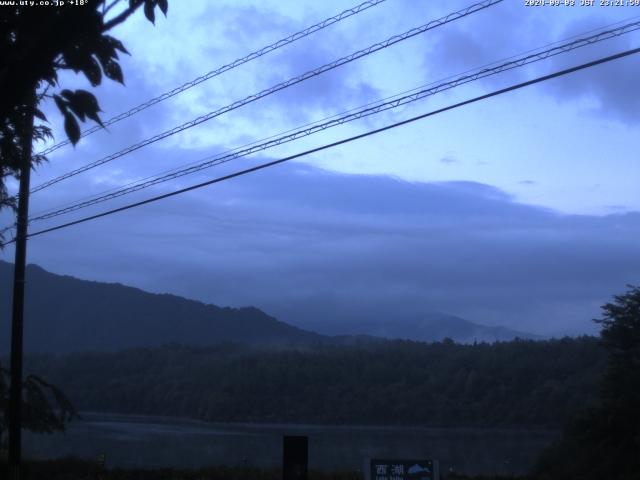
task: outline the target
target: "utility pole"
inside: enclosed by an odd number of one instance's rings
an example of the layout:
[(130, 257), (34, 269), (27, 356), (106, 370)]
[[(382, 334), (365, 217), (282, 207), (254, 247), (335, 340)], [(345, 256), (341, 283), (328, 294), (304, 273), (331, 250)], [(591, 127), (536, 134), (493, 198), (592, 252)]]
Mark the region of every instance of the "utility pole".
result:
[(35, 86), (29, 93), (24, 107), (22, 128), (21, 149), (18, 209), (17, 213), (12, 314), (11, 347), (11, 369), (9, 412), (9, 470), (10, 480), (21, 480), (21, 449), (22, 405), (23, 353), (23, 328), (25, 277), (29, 197), (33, 132), (34, 112), (36, 105)]

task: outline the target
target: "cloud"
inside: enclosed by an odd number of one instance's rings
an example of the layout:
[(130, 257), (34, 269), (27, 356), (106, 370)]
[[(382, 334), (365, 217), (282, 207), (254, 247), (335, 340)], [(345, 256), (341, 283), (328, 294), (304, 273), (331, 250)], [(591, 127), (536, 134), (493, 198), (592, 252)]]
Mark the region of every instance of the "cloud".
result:
[[(599, 306), (630, 283), (638, 283), (640, 250), (635, 241), (640, 229), (639, 215), (610, 207), (614, 214), (602, 217), (561, 215), (554, 211), (517, 203), (511, 195), (490, 185), (474, 182), (411, 183), (393, 177), (337, 174), (295, 163), (270, 169), (138, 209), (31, 239), (30, 260), (54, 271), (97, 280), (119, 281), (155, 291), (167, 291), (224, 305), (256, 305), (291, 322), (328, 331), (356, 330), (370, 317), (416, 316), (426, 311), (440, 310), (478, 321), (542, 333), (588, 330)], [(33, 211), (46, 208), (214, 153), (304, 121), (365, 103), (383, 94), (397, 93), (406, 77), (432, 80), (539, 46), (541, 30), (547, 33), (546, 43), (609, 21), (575, 22), (549, 15), (549, 9), (522, 9), (520, 2), (504, 2), (496, 8), (446, 26), (375, 58), (376, 67), (358, 62), (330, 72), (257, 104), (154, 145), (33, 197)], [(107, 81), (98, 91), (106, 118), (313, 22), (307, 18), (302, 24), (264, 7), (224, 7), (212, 12), (199, 3), (153, 28), (141, 17), (127, 26), (127, 45), (134, 55), (123, 58), (127, 89)], [(351, 22), (347, 28), (333, 29), (239, 69), (81, 141), (76, 150), (68, 147), (51, 155), (51, 162), (34, 176), (34, 184), (96, 159), (199, 115), (410, 27), (439, 15), (415, 10), (456, 7), (405, 1), (406, 14), (373, 13), (390, 17), (388, 22)], [(638, 108), (630, 62), (622, 60), (611, 69), (596, 69), (536, 90), (561, 102), (586, 103), (589, 112), (633, 123)], [(213, 170), (116, 201), (120, 205), (214, 176)], [(443, 150), (436, 158), (449, 165), (461, 160)], [(190, 32), (178, 43), (168, 32)], [(62, 132), (59, 115), (53, 113), (55, 132)], [(566, 61), (577, 62), (582, 58), (575, 54)], [(518, 184), (533, 185), (533, 180), (523, 179)], [(560, 62), (543, 68), (562, 68)], [(234, 170), (230, 164), (220, 174)]]
[[(637, 125), (640, 121), (640, 98), (637, 94), (637, 54), (633, 56), (617, 60), (604, 65), (594, 67), (556, 82), (549, 82), (546, 89), (557, 99), (562, 102), (588, 101), (585, 110), (592, 115), (616, 120), (632, 125)], [(569, 57), (563, 56), (556, 57), (551, 61), (556, 69), (565, 68), (634, 48), (638, 38), (637, 33), (618, 37), (585, 49), (580, 49)], [(574, 22), (567, 27), (561, 36), (566, 37), (574, 36), (581, 32), (588, 31), (602, 25), (602, 20), (593, 17)]]
[[(458, 22), (452, 23), (445, 28), (436, 30), (432, 35), (434, 39), (432, 46), (424, 54), (424, 69), (432, 80), (436, 79), (430, 72), (438, 72), (441, 77), (456, 74), (507, 58), (520, 51), (524, 51), (534, 46), (539, 46), (534, 42), (539, 42), (539, 30), (535, 29), (540, 25), (538, 15), (529, 13), (524, 18), (521, 6), (514, 2), (503, 2), (483, 12), (479, 12)], [(490, 77), (482, 82), (492, 85), (496, 82), (496, 77)]]
[(458, 160), (454, 157), (450, 155), (448, 155), (440, 159), (440, 162), (445, 164), (450, 165), (457, 163), (458, 163)]
[[(475, 15), (463, 22), (458, 22), (434, 34), (435, 45), (424, 52), (424, 70), (431, 79), (435, 78), (430, 72), (441, 72), (438, 78), (480, 67), (498, 61), (502, 62), (515, 55), (519, 56), (545, 46), (549, 48), (552, 42), (567, 42), (592, 35), (605, 26), (607, 30), (631, 21), (623, 18), (623, 9), (589, 8), (565, 9), (562, 15), (553, 15), (546, 9), (525, 8), (522, 2), (503, 2), (490, 10), (490, 15)], [(619, 60), (545, 83), (542, 91), (559, 102), (579, 106), (584, 113), (597, 117), (603, 117), (633, 125), (638, 125), (640, 106), (640, 97), (635, 93), (637, 81), (637, 60), (634, 56)], [(550, 58), (516, 70), (485, 78), (479, 82), (491, 88), (521, 81), (525, 79), (563, 69), (632, 48), (640, 37), (638, 31)], [(540, 35), (544, 30), (545, 36), (542, 42)], [(619, 21), (618, 25), (611, 25), (615, 21)]]
[(640, 213), (617, 214), (601, 217), (560, 215), (550, 210), (517, 203), (511, 196), (493, 186), (472, 182), (411, 183), (384, 176), (339, 175), (300, 164), (287, 164), (175, 198), (33, 239), (29, 260), (53, 271), (96, 280), (119, 281), (155, 291), (171, 292), (223, 305), (254, 305), (295, 324), (330, 332), (355, 331), (368, 320), (381, 317), (385, 320), (437, 310), (459, 315), (479, 323), (501, 324), (538, 333), (583, 332), (593, 328), (590, 319), (598, 315), (598, 306), (636, 281), (640, 270), (640, 248), (635, 240), (640, 232)]

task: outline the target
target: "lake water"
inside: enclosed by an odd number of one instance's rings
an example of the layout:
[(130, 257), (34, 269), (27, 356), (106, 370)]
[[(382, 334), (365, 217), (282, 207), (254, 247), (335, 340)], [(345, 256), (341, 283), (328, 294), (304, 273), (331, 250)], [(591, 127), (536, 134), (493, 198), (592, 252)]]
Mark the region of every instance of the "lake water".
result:
[(72, 422), (65, 434), (44, 435), (24, 434), (24, 455), (31, 458), (54, 458), (71, 455), (88, 459), (96, 459), (100, 453), (105, 453), (107, 467), (157, 468), (161, 467), (194, 468), (218, 465), (246, 465), (260, 467), (280, 467), (282, 457), (282, 436), (286, 434), (309, 436), (309, 468), (320, 470), (361, 470), (366, 458), (439, 458), (443, 472), (453, 468), (458, 472), (470, 474), (509, 473), (524, 473), (531, 467), (540, 451), (558, 436), (557, 432), (547, 430), (379, 427), (296, 425), (231, 424), (208, 423), (173, 418), (82, 413), (83, 420)]

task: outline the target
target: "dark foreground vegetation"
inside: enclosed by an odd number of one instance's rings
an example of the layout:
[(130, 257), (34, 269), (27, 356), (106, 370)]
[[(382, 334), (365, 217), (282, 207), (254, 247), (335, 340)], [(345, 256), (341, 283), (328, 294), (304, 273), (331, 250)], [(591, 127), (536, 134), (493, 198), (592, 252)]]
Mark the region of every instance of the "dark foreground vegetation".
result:
[[(260, 480), (282, 480), (281, 470), (275, 469), (261, 469), (230, 467), (218, 467), (193, 470), (165, 469), (144, 470), (134, 469), (107, 469), (101, 468), (94, 462), (90, 462), (74, 459), (66, 459), (62, 460), (34, 462), (28, 462), (24, 469), (24, 480), (92, 480), (96, 479), (105, 480)], [(360, 472), (337, 472), (329, 474), (318, 472), (309, 472), (309, 480), (361, 480)], [(0, 469), (0, 473), (6, 473)]]
[(319, 347), (315, 350), (261, 351), (234, 345), (222, 345), (205, 348), (177, 346), (129, 350), (118, 353), (96, 353), (38, 356), (29, 359), (29, 367), (60, 387), (72, 400), (78, 410), (190, 417), (208, 421), (450, 426), (539, 426), (560, 428), (573, 412), (594, 402), (605, 358), (594, 337), (546, 341), (516, 341), (492, 344), (463, 345), (446, 342), (428, 344), (405, 341), (396, 341), (352, 347)]
[(600, 337), (602, 346), (608, 355), (606, 369), (599, 383), (598, 404), (578, 411), (566, 425), (562, 439), (541, 456), (535, 472), (538, 479), (577, 479), (586, 480), (606, 478), (612, 480), (640, 480), (640, 287), (633, 287), (628, 293), (614, 297), (616, 301), (603, 305), (603, 317), (599, 322), (602, 326)]
[[(105, 469), (101, 468), (94, 462), (89, 462), (76, 459), (63, 459), (54, 461), (28, 462), (24, 470), (24, 480), (181, 480), (282, 480), (282, 472), (278, 469), (257, 469), (242, 467), (220, 467), (191, 470), (169, 469), (141, 470)], [(364, 480), (361, 472), (354, 471), (334, 472), (330, 473), (314, 471), (309, 471), (309, 480)], [(524, 477), (490, 477), (486, 476), (470, 477), (454, 475), (443, 475), (441, 480), (511, 480), (524, 479)], [(4, 478), (5, 471), (0, 464), (0, 478)]]
[[(218, 421), (267, 421), (335, 423), (384, 423), (441, 425), (565, 425), (562, 438), (544, 452), (528, 478), (542, 480), (569, 479), (592, 480), (640, 480), (640, 294), (640, 288), (634, 287), (603, 307), (600, 338), (584, 338), (547, 341), (517, 341), (493, 344), (458, 345), (450, 341), (427, 344), (395, 341), (356, 346), (280, 351), (259, 351), (232, 345), (201, 348), (174, 346), (109, 353), (95, 353), (31, 357), (29, 368), (41, 373), (64, 389), (80, 408), (127, 413), (146, 413), (189, 416)], [(279, 471), (222, 468), (194, 471), (160, 470), (135, 471), (111, 470), (99, 472), (90, 463), (70, 462), (30, 463), (26, 479), (48, 478), (162, 479), (279, 478)], [(334, 473), (314, 473), (310, 478), (360, 478), (358, 472)]]

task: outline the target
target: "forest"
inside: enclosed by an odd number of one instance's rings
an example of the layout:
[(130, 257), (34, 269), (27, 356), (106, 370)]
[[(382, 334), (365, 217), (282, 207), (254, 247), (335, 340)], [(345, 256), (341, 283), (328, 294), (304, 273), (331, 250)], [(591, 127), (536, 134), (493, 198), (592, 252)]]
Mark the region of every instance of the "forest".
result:
[(560, 429), (573, 412), (589, 406), (598, 398), (599, 380), (607, 360), (595, 337), (584, 337), (542, 341), (518, 340), (488, 344), (457, 344), (449, 340), (432, 343), (392, 341), (351, 346), (322, 346), (292, 350), (261, 350), (234, 344), (221, 344), (209, 347), (165, 346), (158, 348), (131, 349), (113, 353), (77, 353), (62, 355), (37, 355), (28, 358), (27, 371), (35, 371), (58, 386), (67, 394), (78, 410), (189, 417), (209, 421), (448, 426), (536, 426)]
[(500, 427), (538, 427), (562, 431), (562, 435), (541, 454), (529, 477), (544, 480), (575, 478), (594, 479), (637, 480), (640, 469), (638, 427), (640, 423), (640, 377), (638, 367), (640, 356), (640, 287), (634, 287), (603, 306), (600, 336), (535, 341), (517, 339), (509, 342), (458, 344), (449, 339), (431, 343), (403, 341), (363, 342), (349, 346), (319, 344), (289, 349), (259, 348), (228, 343), (202, 347), (176, 345), (101, 353), (42, 354), (28, 357), (27, 371), (35, 371), (63, 390), (81, 411), (95, 411), (179, 416), (214, 421), (269, 422), (294, 422), (298, 423)]

